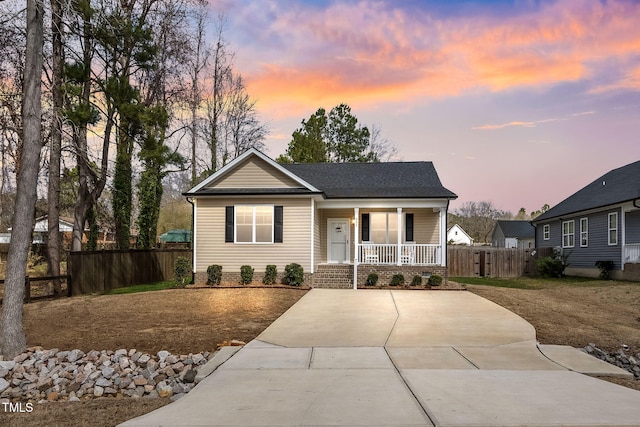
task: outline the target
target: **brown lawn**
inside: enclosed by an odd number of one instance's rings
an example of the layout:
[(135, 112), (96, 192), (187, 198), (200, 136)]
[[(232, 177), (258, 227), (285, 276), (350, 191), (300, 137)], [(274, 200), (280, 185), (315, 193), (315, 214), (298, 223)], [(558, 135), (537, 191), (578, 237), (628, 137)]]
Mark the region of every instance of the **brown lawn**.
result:
[[(227, 289), (210, 289), (204, 288), (160, 291), (122, 295), (78, 297), (53, 301), (36, 302), (25, 306), (25, 325), (29, 345), (66, 350), (77, 348), (83, 351), (126, 348), (152, 353), (165, 350), (181, 354), (215, 350), (218, 343), (234, 339), (249, 342), (306, 293), (304, 290), (255, 288)], [(639, 352), (640, 346), (640, 284), (608, 282), (597, 286), (542, 286), (535, 289), (516, 289), (469, 285), (469, 290), (514, 311), (536, 327), (539, 341), (546, 344), (562, 344), (580, 347), (592, 342), (605, 349), (616, 351), (623, 342)], [(8, 414), (0, 410), (0, 425), (23, 426), (112, 426), (170, 403), (168, 399), (147, 399), (106, 398), (80, 402), (54, 402), (36, 405), (32, 413)], [(639, 390), (639, 382), (612, 380)]]

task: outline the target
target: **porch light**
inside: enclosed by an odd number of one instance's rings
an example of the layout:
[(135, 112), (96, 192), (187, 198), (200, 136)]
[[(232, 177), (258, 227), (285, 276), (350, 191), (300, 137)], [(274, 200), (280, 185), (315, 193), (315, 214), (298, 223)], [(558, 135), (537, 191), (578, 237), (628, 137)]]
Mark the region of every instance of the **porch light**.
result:
[(351, 219), (351, 224), (354, 225), (355, 225), (356, 221), (356, 219), (357, 218), (353, 217)]

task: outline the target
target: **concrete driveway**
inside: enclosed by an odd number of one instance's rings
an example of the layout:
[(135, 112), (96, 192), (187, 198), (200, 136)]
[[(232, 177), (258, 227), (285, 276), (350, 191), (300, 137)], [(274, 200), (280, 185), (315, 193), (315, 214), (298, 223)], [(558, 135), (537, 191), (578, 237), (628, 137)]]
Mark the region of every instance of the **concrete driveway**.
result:
[(207, 368), (214, 371), (205, 378), (185, 397), (165, 407), (122, 424), (126, 426), (208, 425), (215, 426), (543, 426), (640, 426), (640, 392), (621, 387), (583, 374), (617, 375), (624, 376), (629, 374), (570, 347), (537, 345), (534, 327), (515, 314), (470, 292), (362, 290), (314, 290), (308, 293), (256, 339), (241, 349), (224, 348)]

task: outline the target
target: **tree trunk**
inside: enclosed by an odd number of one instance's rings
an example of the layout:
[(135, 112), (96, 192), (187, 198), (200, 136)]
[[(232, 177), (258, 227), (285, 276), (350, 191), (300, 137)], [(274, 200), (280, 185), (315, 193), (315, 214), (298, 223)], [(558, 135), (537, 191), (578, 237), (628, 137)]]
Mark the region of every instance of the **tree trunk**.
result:
[[(62, 36), (62, 7), (61, 0), (51, 0), (52, 60), (52, 97), (53, 104), (52, 109), (51, 136), (48, 191), (48, 235), (47, 244), (48, 266), (48, 276), (60, 276), (60, 262), (62, 247), (60, 236), (59, 223), (60, 179), (62, 124), (61, 110), (63, 105), (62, 83), (63, 63)], [(61, 294), (61, 280), (53, 280), (53, 293), (57, 295)]]
[(27, 344), (22, 323), (22, 310), (27, 259), (33, 231), (37, 181), (40, 164), (41, 143), (41, 81), (43, 61), (43, 0), (27, 0), (27, 39), (24, 75), (24, 84), (22, 113), (24, 126), (23, 135), (22, 163), (20, 173), (17, 178), (17, 195), (13, 220), (12, 238), (9, 249), (2, 309), (2, 354), (7, 358), (11, 358), (23, 351)]

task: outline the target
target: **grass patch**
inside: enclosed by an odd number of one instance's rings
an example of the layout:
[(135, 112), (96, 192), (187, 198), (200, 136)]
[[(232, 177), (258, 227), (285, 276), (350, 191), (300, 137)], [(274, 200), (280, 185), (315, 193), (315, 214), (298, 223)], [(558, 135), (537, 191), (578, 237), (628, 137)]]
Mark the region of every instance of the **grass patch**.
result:
[(482, 277), (450, 277), (449, 280), (459, 283), (474, 285), (479, 285), (521, 289), (540, 289), (540, 286), (536, 286), (536, 284), (531, 282), (529, 278), (504, 278)]
[(122, 294), (128, 294), (144, 292), (155, 291), (167, 289), (172, 289), (176, 286), (174, 281), (165, 281), (163, 282), (159, 282), (146, 284), (136, 285), (128, 287), (118, 288), (105, 293), (105, 295)]
[(608, 287), (612, 286), (633, 284), (640, 285), (640, 283), (597, 279), (592, 278), (580, 277), (549, 278), (535, 277), (500, 278), (488, 277), (450, 277), (449, 279), (455, 282), (472, 285), (479, 285), (518, 289), (542, 289), (564, 287)]

